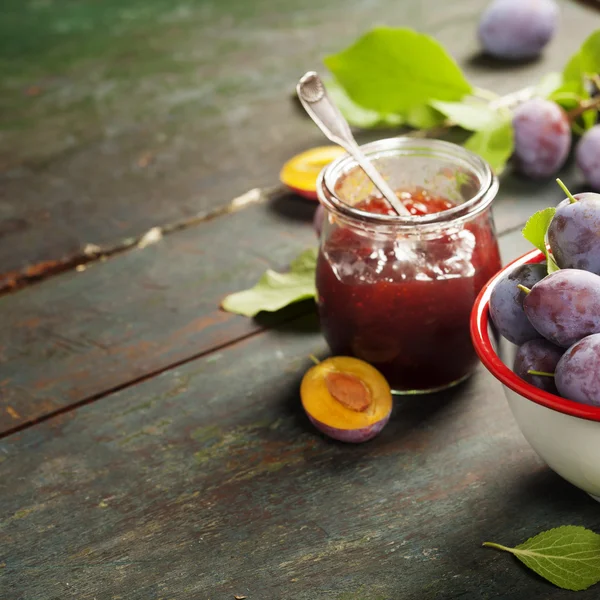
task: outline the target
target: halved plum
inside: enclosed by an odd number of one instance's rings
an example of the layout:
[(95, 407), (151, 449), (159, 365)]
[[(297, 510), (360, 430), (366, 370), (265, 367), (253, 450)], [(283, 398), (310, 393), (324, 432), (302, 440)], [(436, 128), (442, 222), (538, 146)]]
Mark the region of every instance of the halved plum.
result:
[(366, 362), (350, 357), (331, 357), (312, 367), (304, 376), (301, 385), (301, 398), (303, 407), (312, 423), (323, 433), (336, 440), (353, 443), (360, 443), (371, 439), (377, 435), (388, 422), (392, 407), (392, 397), (390, 387), (382, 374)]
[(295, 156), (284, 164), (280, 172), (280, 181), (294, 192), (306, 198), (313, 200), (317, 200), (316, 186), (317, 179), (319, 174), (323, 168), (335, 159), (343, 155), (345, 152), (340, 146), (321, 146), (306, 151)]

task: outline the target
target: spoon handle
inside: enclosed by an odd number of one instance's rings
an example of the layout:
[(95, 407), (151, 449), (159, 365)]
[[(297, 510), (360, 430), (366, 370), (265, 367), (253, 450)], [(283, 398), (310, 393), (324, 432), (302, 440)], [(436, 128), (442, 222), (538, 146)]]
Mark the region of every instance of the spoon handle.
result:
[(321, 79), (316, 72), (308, 72), (300, 80), (296, 88), (299, 99), (308, 114), (328, 139), (344, 148), (356, 161), (375, 186), (383, 195), (397, 214), (404, 216), (411, 216), (409, 211), (399, 200), (393, 190), (360, 149), (353, 136), (346, 120), (330, 98)]

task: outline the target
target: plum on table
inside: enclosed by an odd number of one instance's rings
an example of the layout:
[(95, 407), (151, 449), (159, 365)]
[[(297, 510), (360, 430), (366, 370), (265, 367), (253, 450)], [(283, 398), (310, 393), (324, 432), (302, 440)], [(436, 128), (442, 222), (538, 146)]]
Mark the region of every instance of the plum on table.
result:
[(600, 191), (600, 125), (595, 125), (584, 134), (577, 145), (575, 153), (576, 163), (583, 173), (587, 181), (593, 189)]
[(563, 109), (552, 101), (540, 98), (534, 98), (521, 104), (514, 112), (513, 121), (516, 165), (519, 171), (530, 178), (544, 178), (552, 176), (563, 166), (568, 156), (571, 144), (571, 128), (567, 115)]
[(478, 32), (480, 41), (487, 52), (495, 57), (512, 60), (533, 58), (537, 56), (554, 35), (558, 20), (559, 13), (557, 3), (553, 0), (494, 0), (483, 13), (480, 20)]

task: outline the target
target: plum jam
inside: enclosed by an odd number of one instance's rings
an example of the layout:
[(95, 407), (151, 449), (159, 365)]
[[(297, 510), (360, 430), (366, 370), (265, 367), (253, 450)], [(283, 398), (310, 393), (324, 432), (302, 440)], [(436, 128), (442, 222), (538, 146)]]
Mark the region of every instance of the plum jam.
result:
[[(425, 393), (445, 388), (465, 379), (478, 364), (469, 335), (469, 319), (472, 306), (480, 289), (501, 266), (490, 206), (497, 189), (497, 182), (486, 164), (460, 147), (435, 140), (418, 141), (418, 161), (408, 160), (406, 149), (417, 142), (396, 137), (362, 147), (398, 190), (397, 196), (409, 210), (411, 217), (399, 217), (381, 197), (375, 195), (348, 158), (338, 160), (327, 168), (321, 176), (318, 188), (320, 200), (327, 209), (317, 267), (318, 304), (322, 330), (333, 354), (354, 356), (370, 363), (383, 373), (395, 393)], [(387, 151), (381, 165), (377, 162), (377, 150), (383, 146)], [(390, 147), (404, 151), (394, 161)], [(396, 169), (411, 168), (395, 178)], [(423, 146), (430, 151), (423, 156)]]

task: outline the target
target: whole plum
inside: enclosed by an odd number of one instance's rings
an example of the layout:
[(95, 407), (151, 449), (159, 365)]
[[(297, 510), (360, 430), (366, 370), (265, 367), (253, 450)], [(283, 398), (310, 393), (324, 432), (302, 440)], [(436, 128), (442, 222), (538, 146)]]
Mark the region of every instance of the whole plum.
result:
[(569, 120), (564, 110), (554, 102), (540, 98), (533, 98), (523, 103), (515, 110), (513, 120), (515, 153), (517, 168), (525, 175), (532, 178), (544, 178), (552, 176), (561, 168), (567, 159), (571, 144), (571, 134)]
[(555, 382), (561, 396), (571, 400), (591, 405), (600, 406), (600, 334), (594, 334), (584, 338), (568, 349), (558, 363), (555, 373)]
[(600, 276), (580, 269), (562, 269), (548, 275), (531, 289), (523, 303), (525, 313), (532, 324), (543, 337), (555, 344), (567, 348), (590, 334), (600, 333)]
[(513, 371), (522, 379), (536, 387), (554, 394), (558, 393), (554, 378), (553, 377), (530, 374), (530, 370), (549, 373), (554, 373), (557, 365), (565, 350), (544, 339), (541, 338), (528, 341), (519, 347), (515, 356)]
[(521, 345), (529, 340), (542, 337), (528, 319), (523, 310), (523, 303), (526, 294), (518, 288), (519, 284), (528, 288), (532, 287), (546, 276), (547, 268), (545, 264), (526, 264), (512, 270), (495, 284), (490, 299), (490, 316), (499, 333), (514, 344)]
[(537, 56), (553, 36), (557, 26), (559, 11), (555, 0), (494, 0), (481, 16), (478, 33), (481, 44), (488, 53), (496, 57), (510, 60), (527, 59)]
[(595, 125), (584, 134), (577, 145), (575, 153), (576, 163), (583, 173), (587, 181), (593, 189), (600, 191), (600, 125)]
[(548, 241), (552, 250), (553, 257), (560, 268), (582, 269), (600, 275), (600, 194), (588, 192), (574, 195), (576, 202), (564, 201), (559, 205), (548, 229)]

